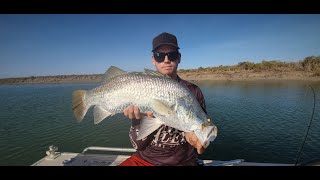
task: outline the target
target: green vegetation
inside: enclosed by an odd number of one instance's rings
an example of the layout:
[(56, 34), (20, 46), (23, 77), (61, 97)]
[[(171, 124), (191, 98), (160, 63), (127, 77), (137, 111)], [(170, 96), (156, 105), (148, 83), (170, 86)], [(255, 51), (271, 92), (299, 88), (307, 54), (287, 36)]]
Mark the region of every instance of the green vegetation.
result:
[(254, 72), (271, 71), (281, 72), (298, 71), (313, 72), (313, 76), (320, 76), (320, 56), (310, 56), (305, 58), (304, 59), (304, 60), (296, 62), (286, 62), (275, 60), (269, 61), (263, 60), (262, 62), (258, 63), (251, 62), (247, 61), (243, 62), (239, 62), (238, 65), (228, 66), (223, 66), (221, 65), (217, 67), (200, 67), (196, 69), (180, 69), (179, 72), (211, 72), (232, 71), (247, 71), (249, 70)]

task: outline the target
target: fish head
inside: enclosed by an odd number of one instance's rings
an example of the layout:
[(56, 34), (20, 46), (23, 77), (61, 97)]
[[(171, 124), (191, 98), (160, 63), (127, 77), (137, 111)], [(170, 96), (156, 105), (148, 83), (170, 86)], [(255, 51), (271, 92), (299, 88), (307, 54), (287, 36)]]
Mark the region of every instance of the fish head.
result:
[(197, 140), (201, 145), (203, 148), (207, 148), (209, 146), (210, 142), (214, 141), (217, 135), (217, 128), (213, 123), (211, 119), (210, 118), (209, 120), (207, 115), (200, 106), (195, 99), (189, 96), (185, 96), (185, 97), (179, 99), (175, 105), (175, 109), (178, 115), (178, 119), (182, 121), (183, 126), (187, 131), (185, 132), (194, 132), (197, 138)]
[(206, 148), (209, 146), (210, 142), (214, 141), (217, 136), (217, 127), (215, 125), (211, 125), (209, 126), (205, 124), (202, 124), (201, 127), (195, 130), (194, 131), (198, 139), (203, 147)]
[(182, 119), (186, 122), (193, 122), (199, 125), (203, 123), (207, 125), (211, 125), (210, 121), (208, 121), (208, 119), (207, 115), (203, 110), (200, 105), (195, 98), (194, 98), (190, 96), (184, 96), (183, 98), (179, 98), (176, 102), (174, 106), (174, 111), (177, 112), (178, 116), (178, 118)]
[(175, 103), (175, 109), (174, 109), (177, 113), (179, 119), (182, 119), (186, 122), (184, 123), (191, 122), (196, 122), (201, 123), (204, 121), (201, 119), (207, 119), (206, 116), (207, 115), (203, 112), (199, 112), (195, 107), (193, 104), (187, 104), (186, 102), (182, 101)]

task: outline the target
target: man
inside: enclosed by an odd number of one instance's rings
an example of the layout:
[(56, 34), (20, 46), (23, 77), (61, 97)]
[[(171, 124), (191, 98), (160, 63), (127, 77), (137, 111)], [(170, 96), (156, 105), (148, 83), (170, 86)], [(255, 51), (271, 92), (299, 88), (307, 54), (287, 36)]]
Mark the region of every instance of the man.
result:
[[(163, 125), (153, 133), (141, 140), (136, 140), (137, 135), (139, 128), (140, 119), (144, 116), (153, 117), (153, 112), (140, 112), (139, 107), (135, 106), (129, 106), (123, 111), (125, 116), (132, 120), (132, 125), (130, 129), (129, 135), (132, 145), (138, 151), (120, 165), (121, 166), (136, 166), (143, 165), (147, 166), (162, 165), (197, 165), (198, 152), (200, 155), (204, 150), (194, 133), (185, 133), (171, 127)], [(181, 61), (181, 52), (180, 54), (176, 36), (169, 33), (164, 32), (153, 39), (153, 46), (152, 53), (153, 51), (152, 62), (158, 72), (168, 76), (182, 84), (186, 85), (195, 96), (203, 109), (206, 113), (206, 107), (204, 97), (199, 87), (191, 83), (181, 79), (177, 74), (178, 65)]]

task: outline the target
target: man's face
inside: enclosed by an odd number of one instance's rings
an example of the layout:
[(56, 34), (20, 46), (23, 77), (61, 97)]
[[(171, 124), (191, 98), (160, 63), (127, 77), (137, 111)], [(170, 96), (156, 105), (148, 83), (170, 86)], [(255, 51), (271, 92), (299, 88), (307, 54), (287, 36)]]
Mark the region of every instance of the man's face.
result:
[(174, 76), (176, 73), (178, 65), (179, 64), (181, 59), (181, 55), (175, 47), (170, 45), (162, 45), (155, 50), (152, 57), (152, 62), (155, 67), (156, 67), (157, 71), (164, 75)]

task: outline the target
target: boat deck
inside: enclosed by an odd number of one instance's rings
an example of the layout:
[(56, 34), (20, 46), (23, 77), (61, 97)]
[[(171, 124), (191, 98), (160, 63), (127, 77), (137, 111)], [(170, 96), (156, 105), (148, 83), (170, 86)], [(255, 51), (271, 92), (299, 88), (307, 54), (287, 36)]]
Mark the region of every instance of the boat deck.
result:
[[(132, 153), (136, 150), (129, 148), (120, 148), (98, 147), (89, 147), (85, 149), (82, 153), (62, 152), (56, 152), (57, 148), (49, 147), (50, 151), (47, 151), (47, 156), (34, 163), (32, 166), (117, 166), (131, 155), (118, 155), (124, 153)], [(233, 160), (226, 161), (214, 160), (199, 160), (199, 164), (203, 166), (294, 166), (294, 164), (263, 163), (251, 162), (246, 162), (242, 159), (237, 159)], [(101, 153), (88, 153), (88, 151), (97, 151)], [(111, 151), (118, 153), (116, 154), (110, 154)], [(100, 152), (108, 152), (108, 154), (103, 154)]]
[(118, 165), (125, 160), (131, 156), (123, 155), (107, 155), (91, 154), (93, 155), (88, 154), (88, 155), (73, 153), (62, 153), (53, 159), (49, 157), (46, 157), (37, 162), (32, 165), (35, 166), (116, 166)]

